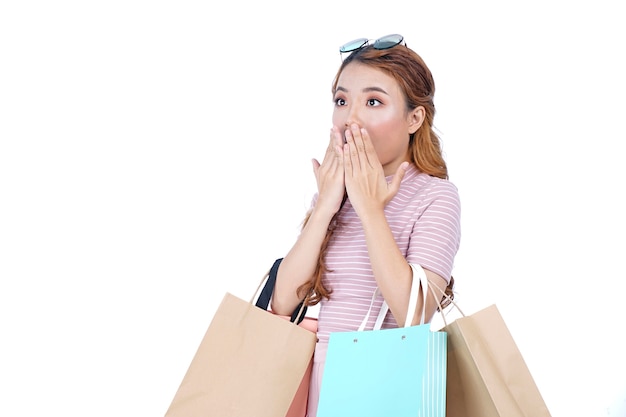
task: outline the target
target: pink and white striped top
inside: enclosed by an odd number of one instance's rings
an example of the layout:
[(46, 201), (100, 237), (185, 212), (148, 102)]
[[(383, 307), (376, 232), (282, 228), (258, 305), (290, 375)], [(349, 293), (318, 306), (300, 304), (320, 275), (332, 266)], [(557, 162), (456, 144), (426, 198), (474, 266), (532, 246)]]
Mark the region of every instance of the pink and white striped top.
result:
[[(457, 188), (451, 182), (419, 172), (414, 165), (410, 165), (403, 179), (398, 193), (386, 206), (385, 213), (396, 243), (408, 262), (417, 264), (449, 280), (452, 272), (454, 259), (460, 244), (460, 202)], [(377, 287), (371, 268), (363, 229), (359, 218), (348, 200), (340, 211), (338, 219), (339, 224), (329, 245), (326, 261), (330, 272), (323, 277), (324, 286), (333, 290), (329, 300), (321, 300), (318, 316), (318, 337), (320, 343), (327, 343), (331, 332), (357, 330), (370, 305), (372, 296)], [(367, 329), (372, 328), (383, 301), (380, 295), (373, 306)], [(398, 327), (390, 312), (382, 328)], [(317, 195), (312, 199), (315, 205)]]

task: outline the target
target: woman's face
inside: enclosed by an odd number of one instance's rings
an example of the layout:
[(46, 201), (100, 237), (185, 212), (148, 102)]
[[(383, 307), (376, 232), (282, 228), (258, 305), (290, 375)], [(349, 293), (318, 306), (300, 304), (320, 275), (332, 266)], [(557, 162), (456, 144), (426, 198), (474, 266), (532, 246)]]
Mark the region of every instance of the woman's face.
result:
[(404, 96), (399, 85), (392, 77), (377, 69), (358, 63), (350, 63), (344, 68), (339, 77), (334, 98), (333, 124), (343, 131), (354, 122), (367, 130), (386, 175), (393, 175), (401, 163), (408, 160), (409, 135), (417, 130), (422, 121), (419, 117), (420, 111), (407, 112)]

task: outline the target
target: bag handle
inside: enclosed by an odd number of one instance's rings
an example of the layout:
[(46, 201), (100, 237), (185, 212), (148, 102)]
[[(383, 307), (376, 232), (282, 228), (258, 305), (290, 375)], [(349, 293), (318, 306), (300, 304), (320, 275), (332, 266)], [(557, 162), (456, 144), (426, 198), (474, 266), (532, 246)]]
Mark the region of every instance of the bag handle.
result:
[[(427, 278), (424, 270), (420, 265), (409, 263), (412, 269), (413, 275), (410, 294), (405, 319), (404, 327), (410, 327), (417, 304), (420, 289), (420, 287), (424, 295), (424, 299), (426, 299), (426, 295), (429, 287)], [(386, 301), (384, 300), (373, 330), (380, 330), (385, 317), (389, 309)], [(425, 324), (425, 318), (426, 304), (424, 301), (422, 308), (422, 312), (420, 320), (420, 325)], [(415, 283), (417, 277), (419, 279), (416, 286)]]
[[(410, 265), (413, 271), (413, 280), (415, 280), (416, 274), (419, 278), (421, 286), (424, 296), (424, 300), (422, 308), (422, 312), (420, 320), (420, 325), (425, 324), (426, 300), (428, 292), (429, 285), (427, 277), (424, 270), (420, 265), (411, 263)], [(413, 297), (414, 297), (413, 305), (409, 304), (409, 308), (405, 321), (405, 327), (409, 327), (411, 324), (413, 316), (412, 314), (415, 310), (417, 305), (417, 301), (419, 289)], [(413, 286), (412, 289), (413, 292)]]
[[(439, 291), (443, 298), (446, 298), (464, 317), (465, 315), (456, 302), (436, 285), (429, 285), (425, 272), (421, 266), (416, 264), (410, 264), (413, 272), (413, 280), (407, 314), (404, 327), (409, 327), (413, 317), (410, 313), (415, 311), (420, 286), (422, 288), (425, 300), (423, 304), (420, 325), (424, 324), (425, 320), (426, 298), (428, 293), (432, 294), (433, 298), (437, 305), (439, 313), (440, 311), (445, 327), (447, 323), (440, 299), (435, 292), (435, 288)], [(380, 330), (385, 317), (389, 309), (387, 303), (383, 299), (383, 303), (375, 324), (373, 330)], [(372, 305), (370, 305), (370, 310), (367, 314), (365, 320), (362, 322), (360, 330), (364, 327), (369, 317)], [(372, 304), (379, 291), (377, 287), (372, 300)], [(419, 279), (419, 285), (413, 285), (417, 276)]]
[[(258, 287), (250, 302), (251, 304), (264, 281), (266, 281), (257, 300), (255, 305), (260, 308), (266, 310), (268, 309), (275, 286), (276, 282), (278, 269), (283, 259), (283, 258), (276, 259), (269, 271), (266, 273)], [(299, 325), (303, 320), (307, 311), (307, 307), (302, 300), (294, 310), (291, 315), (290, 321)]]
[[(374, 302), (380, 292), (379, 288), (377, 287), (374, 292), (371, 299), (370, 305), (368, 310), (357, 331), (364, 331), (370, 316)], [(384, 316), (386, 315), (386, 311), (383, 315), (379, 313), (374, 329), (379, 324), (378, 321), (380, 320), (382, 326), (382, 321), (384, 321)], [(384, 302), (383, 300), (383, 306), (381, 306), (381, 309), (385, 307)], [(382, 315), (382, 320), (381, 318)]]
[[(450, 303), (452, 305), (458, 310), (460, 314), (464, 317), (466, 316), (457, 303), (447, 294), (438, 287), (435, 286), (443, 298), (447, 299)], [(436, 295), (433, 289), (433, 297), (437, 300), (439, 300)], [(440, 310), (443, 315), (443, 309), (441, 308), (441, 304), (439, 304), (440, 308)], [(444, 324), (445, 322), (445, 316), (444, 318)]]
[[(411, 266), (413, 274), (413, 279), (411, 284), (411, 288), (404, 327), (410, 327), (415, 309), (416, 309), (420, 288), (422, 288), (424, 294), (427, 294), (428, 284), (428, 280), (422, 267), (414, 264), (408, 264)], [(387, 302), (383, 299), (382, 305), (373, 328), (373, 330), (380, 330), (389, 309)], [(379, 288), (375, 289), (368, 311), (360, 325), (358, 331), (363, 331), (369, 319), (374, 301), (380, 292)], [(425, 308), (425, 302), (424, 304), (420, 324), (424, 324)], [(416, 284), (416, 278), (418, 279)]]
[[(272, 296), (276, 281), (278, 268), (283, 258), (278, 258), (280, 259), (276, 259), (269, 271), (265, 275), (255, 293), (255, 297), (261, 285), (265, 282), (265, 284), (256, 302), (256, 306), (261, 308), (267, 310)], [(265, 280), (267, 278), (266, 282)]]
[[(420, 277), (420, 281), (424, 290), (425, 297), (420, 324), (424, 324), (425, 311), (426, 303), (426, 298), (429, 290), (432, 295), (435, 302), (442, 317), (445, 326), (447, 326), (447, 321), (445, 317), (444, 309), (442, 307), (441, 299), (444, 298), (448, 300), (460, 313), (463, 317), (465, 315), (456, 302), (447, 294), (436, 285), (430, 285), (423, 269), (420, 265), (410, 264), (412, 266), (414, 273), (414, 278), (416, 270)], [(441, 294), (442, 298), (438, 297), (435, 292), (434, 287)]]

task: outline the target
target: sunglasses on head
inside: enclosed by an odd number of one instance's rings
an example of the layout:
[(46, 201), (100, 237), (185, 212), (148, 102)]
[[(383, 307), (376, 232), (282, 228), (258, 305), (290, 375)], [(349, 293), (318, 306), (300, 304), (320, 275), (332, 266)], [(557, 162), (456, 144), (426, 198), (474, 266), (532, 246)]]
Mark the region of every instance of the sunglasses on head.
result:
[[(401, 44), (406, 45), (403, 36), (398, 34), (390, 34), (392, 35), (387, 35), (373, 41), (373, 48), (379, 50), (389, 49)], [(359, 38), (343, 45), (339, 48), (340, 54), (353, 52), (362, 48), (370, 44), (370, 40), (367, 38)]]

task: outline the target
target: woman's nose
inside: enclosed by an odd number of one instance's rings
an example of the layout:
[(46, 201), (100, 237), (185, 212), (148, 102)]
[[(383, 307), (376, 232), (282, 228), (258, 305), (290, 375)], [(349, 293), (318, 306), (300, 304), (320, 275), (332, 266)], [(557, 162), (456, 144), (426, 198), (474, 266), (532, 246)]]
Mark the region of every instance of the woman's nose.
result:
[(361, 126), (358, 110), (355, 106), (351, 107), (347, 118), (345, 123), (345, 127), (348, 127), (354, 124)]

